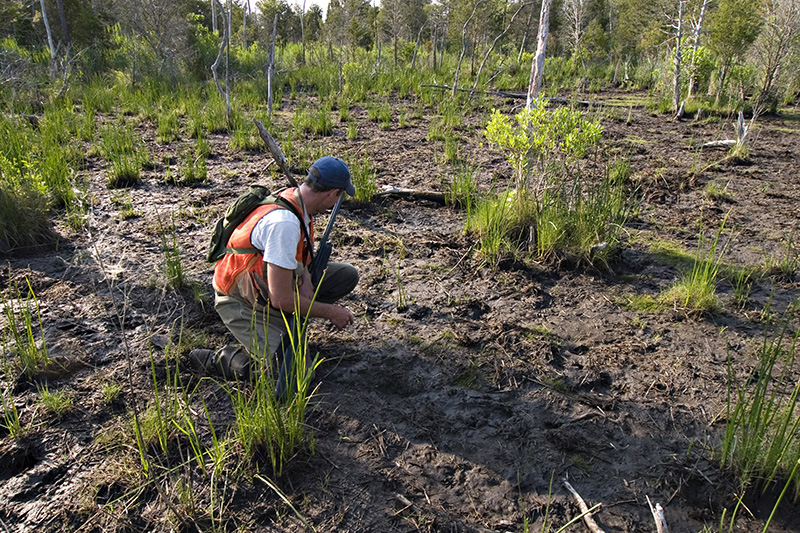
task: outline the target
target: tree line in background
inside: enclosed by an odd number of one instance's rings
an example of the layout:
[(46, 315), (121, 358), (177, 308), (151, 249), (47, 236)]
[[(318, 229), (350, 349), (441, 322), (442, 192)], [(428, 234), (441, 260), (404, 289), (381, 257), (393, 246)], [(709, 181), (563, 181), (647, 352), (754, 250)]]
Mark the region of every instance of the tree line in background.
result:
[[(541, 0), (379, 0), (331, 0), (326, 12), (301, 0), (291, 5), (285, 0), (246, 1), (242, 0), (125, 0), (0, 0), (0, 96), (4, 99), (34, 83), (39, 91), (44, 70), (53, 84), (121, 72), (134, 84), (152, 76), (169, 81), (208, 80), (223, 53), (233, 79), (266, 73), (273, 44), (293, 51), (282, 55), (277, 69), (287, 71), (309, 62), (351, 61), (368, 56), (378, 65), (439, 69), (437, 80), (459, 82), (481, 88), (520, 89), (498, 86), (500, 72), (524, 69), (536, 44), (542, 11)], [(689, 99), (701, 96), (716, 103), (740, 107), (748, 104), (760, 111), (774, 111), (777, 106), (793, 100), (800, 85), (800, 0), (552, 0), (546, 0), (549, 13), (546, 78), (567, 78), (579, 84), (626, 83), (658, 90), (669, 106), (677, 113)], [(459, 57), (457, 71), (448, 57)]]

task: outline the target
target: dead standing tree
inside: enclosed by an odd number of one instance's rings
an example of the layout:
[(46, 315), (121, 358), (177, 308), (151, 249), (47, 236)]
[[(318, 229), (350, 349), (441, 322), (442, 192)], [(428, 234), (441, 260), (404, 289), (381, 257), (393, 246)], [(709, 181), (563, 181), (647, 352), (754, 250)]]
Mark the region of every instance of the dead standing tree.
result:
[(50, 66), (51, 76), (55, 77), (56, 69), (56, 50), (51, 31), (47, 14), (44, 0), (40, 0), (43, 21), (45, 26), (48, 43), (50, 54)]
[[(226, 103), (226, 117), (228, 125), (230, 126), (231, 116), (230, 91), (229, 80), (229, 67), (230, 31), (230, 12), (227, 12), (219, 5), (220, 14), (223, 15), (223, 24), (224, 30), (217, 57), (211, 68), (216, 87)], [(217, 70), (222, 59), (225, 54), (225, 85), (224, 90), (220, 83)], [(214, 0), (216, 3), (220, 0)]]
[(472, 12), (463, 25), (462, 30), (462, 46), (454, 77), (452, 92), (452, 96), (455, 97), (458, 89), (460, 71), (464, 56), (466, 52), (467, 44), (467, 27), (475, 15), (479, 7), (483, 2), (485, 0), (478, 0), (475, 4)]
[(711, 0), (703, 0), (700, 13), (697, 19), (693, 21), (692, 49), (689, 84), (687, 92), (687, 100), (692, 98), (697, 80), (697, 58), (701, 33), (708, 5)]
[(268, 107), (268, 115), (272, 117), (273, 97), (273, 82), (275, 67), (275, 45), (277, 33), (277, 26), (278, 14), (276, 13), (273, 20), (272, 43), (271, 42), (269, 64), (267, 68)]
[(518, 14), (531, 3), (529, 2), (521, 2), (515, 12), (510, 19), (502, 32), (497, 35), (486, 52), (478, 69), (472, 89), (476, 89), (483, 69), (490, 55), (500, 39), (504, 37), (510, 29)]
[(683, 42), (683, 20), (684, 12), (687, 0), (678, 0), (677, 10), (677, 14), (674, 18), (668, 14), (665, 16), (670, 20), (669, 27), (674, 30), (675, 45), (674, 50), (673, 90), (673, 108), (676, 118), (681, 118), (683, 114), (683, 108), (680, 97), (681, 91), (680, 79), (681, 71), (681, 50)]
[(67, 22), (65, 9), (64, 8), (63, 0), (56, 0), (62, 32), (62, 35), (66, 51), (67, 69), (72, 59), (72, 47), (69, 29)]
[(553, 0), (543, 0), (540, 14), (540, 18), (537, 39), (537, 48), (536, 53), (533, 59), (526, 104), (526, 109), (531, 109), (533, 101), (539, 96), (542, 75), (544, 68), (546, 47), (549, 30), (549, 21), (551, 2)]

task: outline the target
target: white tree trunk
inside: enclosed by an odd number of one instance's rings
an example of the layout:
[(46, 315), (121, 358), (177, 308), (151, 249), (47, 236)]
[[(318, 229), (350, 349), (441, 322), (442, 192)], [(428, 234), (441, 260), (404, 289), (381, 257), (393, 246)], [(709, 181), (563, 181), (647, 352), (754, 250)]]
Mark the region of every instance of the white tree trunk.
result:
[(709, 0), (703, 0), (700, 15), (693, 29), (692, 60), (689, 84), (687, 92), (687, 99), (692, 98), (694, 92), (696, 81), (696, 61), (700, 38), (705, 15)]
[(56, 54), (56, 50), (53, 39), (46, 11), (44, 0), (40, 0), (41, 7), (43, 20), (45, 26), (49, 49), (50, 50), (51, 66), (51, 74), (55, 75)]
[(546, 47), (549, 30), (549, 21), (551, 0), (542, 0), (542, 4), (537, 39), (537, 50), (532, 62), (532, 66), (527, 97), (526, 108), (530, 110), (533, 100), (539, 97), (540, 85), (544, 67)]
[(480, 4), (483, 3), (483, 0), (478, 0), (475, 4), (472, 12), (462, 27), (462, 46), (460, 55), (454, 77), (454, 80), (452, 90), (452, 97), (456, 95), (458, 88), (460, 71), (464, 56), (466, 52), (467, 42), (467, 28), (472, 19), (475, 15)]
[(417, 56), (417, 52), (419, 43), (421, 38), (421, 35), (426, 23), (423, 23), (420, 27), (417, 33), (415, 44), (412, 57), (411, 66), (411, 70), (414, 70)]
[(227, 41), (225, 60), (225, 74), (226, 96), (226, 113), (228, 126), (230, 127), (231, 122), (230, 85), (230, 53), (232, 34), (232, 0), (228, 0), (228, 7), (226, 15)]
[[(227, 59), (226, 62), (226, 80), (224, 90), (220, 83), (217, 70), (222, 60), (223, 54), (227, 48), (229, 50), (229, 35), (228, 31), (223, 31), (223, 37), (218, 51), (218, 55), (214, 63), (212, 64), (211, 69), (216, 86), (220, 94), (226, 102), (227, 115), (227, 119), (230, 124), (230, 92), (228, 82), (228, 76)], [(228, 29), (230, 26), (223, 21), (223, 28)], [(220, 4), (220, 13), (224, 15), (224, 10)], [(218, 2), (220, 0), (213, 0), (214, 2)]]
[(675, 49), (673, 87), (673, 110), (676, 116), (679, 115), (681, 101), (680, 96), (681, 53), (682, 42), (683, 38), (683, 12), (686, 0), (679, 0), (678, 5), (678, 12), (676, 24)]
[(217, 15), (216, 2), (215, 0), (211, 0), (212, 14), (212, 32), (217, 32), (218, 30), (217, 19)]
[[(304, 19), (306, 4), (306, 0), (303, 0), (302, 9), (300, 14), (301, 36), (301, 42), (302, 58), (301, 63), (305, 64), (306, 59), (306, 55), (305, 42), (306, 42), (304, 28)], [(274, 44), (274, 37), (273, 42)]]
[(277, 28), (277, 23), (278, 15), (275, 14), (273, 22), (272, 42), (270, 50), (270, 60), (267, 71), (268, 95), (268, 113), (270, 117), (272, 116), (273, 98), (273, 81), (275, 66), (274, 68), (275, 47)]
[(246, 20), (249, 6), (249, 2), (245, 2), (243, 9), (242, 33), (242, 37), (243, 49), (247, 49), (246, 26)]

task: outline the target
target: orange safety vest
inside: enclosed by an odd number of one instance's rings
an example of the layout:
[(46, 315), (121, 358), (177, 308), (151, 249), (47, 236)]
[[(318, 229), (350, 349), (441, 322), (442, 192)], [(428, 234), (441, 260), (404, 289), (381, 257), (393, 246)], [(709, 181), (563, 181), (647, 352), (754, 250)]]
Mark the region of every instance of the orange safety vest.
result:
[[(266, 264), (263, 260), (263, 251), (255, 249), (251, 241), (251, 234), (258, 221), (271, 211), (285, 208), (277, 204), (265, 204), (254, 209), (234, 231), (227, 245), (229, 251), (216, 263), (212, 286), (218, 294), (239, 297), (252, 305), (258, 301), (261, 294), (253, 276), (259, 276), (267, 283)], [(302, 235), (297, 247), (296, 260), (308, 266), (311, 260), (310, 247)], [(300, 214), (304, 212), (295, 195), (297, 188), (288, 188), (278, 194), (291, 203)], [(313, 219), (309, 225), (308, 235), (312, 242), (314, 238)]]

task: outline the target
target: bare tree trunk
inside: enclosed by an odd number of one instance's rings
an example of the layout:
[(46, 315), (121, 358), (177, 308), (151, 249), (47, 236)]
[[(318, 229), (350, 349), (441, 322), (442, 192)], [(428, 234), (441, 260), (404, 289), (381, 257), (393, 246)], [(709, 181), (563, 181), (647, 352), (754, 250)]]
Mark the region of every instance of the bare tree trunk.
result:
[(719, 80), (715, 98), (715, 105), (719, 105), (721, 100), (721, 96), (724, 90), (725, 84), (727, 80), (727, 75), (730, 67), (731, 61), (727, 59), (723, 64), (721, 68)]
[(517, 60), (517, 64), (521, 62), (526, 43), (527, 41), (528, 33), (533, 15), (535, 10), (529, 10), (528, 15), (525, 26), (525, 29), (523, 33), (523, 37), (520, 46)]
[[(301, 60), (301, 64), (305, 65), (306, 59), (306, 54), (305, 41), (306, 43), (304, 28), (304, 18), (305, 12), (306, 0), (303, 0), (302, 9), (300, 14), (301, 34), (301, 49), (302, 53)], [(274, 37), (273, 39), (273, 46), (274, 44)]]
[(530, 109), (534, 100), (539, 97), (540, 85), (544, 67), (546, 46), (549, 30), (549, 21), (551, 0), (543, 0), (540, 14), (540, 18), (537, 39), (537, 50), (532, 62), (532, 66), (526, 105), (526, 109)]
[(495, 38), (485, 54), (475, 77), (475, 80), (472, 88), (476, 90), (479, 79), (483, 69), (490, 55), (497, 43), (510, 29), (517, 15), (521, 12), (523, 8), (530, 4), (527, 2), (522, 2), (517, 9), (508, 22), (504, 30), (499, 34)]
[(214, 32), (218, 31), (217, 24), (217, 4), (216, 0), (211, 0), (211, 31)]
[(432, 68), (435, 72), (436, 67), (437, 55), (437, 38), (436, 25), (432, 24), (431, 30), (432, 48), (432, 61), (433, 63)]
[(232, 34), (232, 0), (228, 0), (228, 6), (226, 16), (227, 40), (225, 59), (225, 73), (226, 95), (226, 115), (229, 128), (231, 124), (230, 86), (230, 53)]
[(278, 15), (275, 14), (273, 22), (272, 44), (270, 50), (270, 59), (267, 71), (268, 95), (268, 113), (270, 117), (272, 116), (273, 98), (273, 87), (274, 67), (275, 47), (277, 28), (277, 23)]
[(59, 13), (60, 22), (62, 31), (62, 36), (64, 41), (66, 52), (67, 62), (68, 66), (72, 58), (72, 48), (69, 30), (63, 3), (63, 0), (56, 0)]
[(696, 71), (697, 53), (699, 46), (699, 42), (705, 15), (709, 0), (703, 0), (700, 15), (693, 29), (692, 60), (690, 71), (690, 75), (689, 84), (687, 92), (687, 100), (692, 98), (696, 83)]
[(460, 55), (454, 77), (452, 92), (452, 97), (456, 95), (458, 89), (459, 75), (464, 56), (466, 52), (467, 42), (467, 36), (466, 38), (468, 24), (470, 23), (476, 12), (483, 0), (478, 0), (475, 5), (472, 12), (462, 27), (462, 46)]
[(46, 31), (50, 53), (51, 63), (50, 68), (51, 72), (51, 76), (55, 76), (56, 70), (56, 50), (51, 31), (48, 18), (46, 12), (44, 0), (40, 0), (40, 3), (42, 12), (42, 16)]
[(678, 12), (676, 26), (676, 39), (674, 65), (673, 90), (673, 111), (679, 118), (681, 114), (680, 109), (681, 104), (680, 93), (681, 53), (681, 49), (683, 37), (683, 12), (686, 0), (679, 0), (678, 5)]
[(415, 65), (417, 54), (418, 46), (421, 38), (421, 34), (425, 24), (424, 22), (420, 27), (418, 31), (413, 52), (411, 64), (412, 71), (415, 67)]
[(243, 9), (242, 33), (242, 37), (243, 49), (247, 49), (246, 25), (246, 20), (249, 6), (249, 2), (245, 2)]
[(217, 32), (218, 30), (217, 19), (217, 11), (216, 0), (211, 0), (212, 14), (212, 32)]
[[(228, 31), (223, 31), (223, 37), (218, 51), (218, 55), (211, 67), (212, 72), (215, 83), (220, 94), (226, 102), (227, 116), (228, 123), (230, 123), (230, 92), (228, 82), (228, 75), (227, 60), (226, 63), (226, 80), (224, 90), (220, 83), (217, 70), (222, 60), (225, 50), (229, 48), (229, 35)], [(229, 29), (229, 25), (223, 21), (223, 28)], [(220, 4), (220, 13), (224, 15), (224, 10)], [(220, 0), (213, 0), (214, 2), (218, 2)]]

